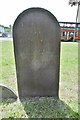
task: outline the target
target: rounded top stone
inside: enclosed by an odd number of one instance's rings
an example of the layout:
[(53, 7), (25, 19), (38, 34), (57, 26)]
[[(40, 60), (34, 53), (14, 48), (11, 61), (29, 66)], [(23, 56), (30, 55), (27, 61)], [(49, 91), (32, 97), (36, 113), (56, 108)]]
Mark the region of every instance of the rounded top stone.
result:
[[(58, 23), (58, 21), (56, 17), (49, 11), (43, 8), (37, 7), (31, 7), (33, 8), (29, 8), (25, 10), (17, 16), (17, 17), (14, 23), (13, 27), (16, 25), (14, 24), (18, 24), (18, 23), (22, 18), (23, 17), (27, 14), (28, 16), (28, 14), (36, 12), (37, 13), (41, 12), (42, 13), (46, 14), (53, 19), (56, 19), (54, 20)], [(60, 24), (58, 24), (58, 25), (59, 25)]]
[(14, 24), (13, 29), (13, 38), (15, 57), (16, 65), (17, 77), (19, 94), (19, 98), (25, 98), (29, 96), (58, 96), (58, 91), (59, 65), (60, 44), (60, 27), (58, 22), (55, 16), (50, 12), (49, 11), (42, 8), (29, 8), (21, 13), (17, 18)]
[(4, 101), (2, 100), (14, 99), (15, 102), (17, 100), (17, 96), (13, 90), (5, 85), (1, 84), (0, 85), (0, 94), (1, 92), (0, 98), (0, 102), (1, 100)]

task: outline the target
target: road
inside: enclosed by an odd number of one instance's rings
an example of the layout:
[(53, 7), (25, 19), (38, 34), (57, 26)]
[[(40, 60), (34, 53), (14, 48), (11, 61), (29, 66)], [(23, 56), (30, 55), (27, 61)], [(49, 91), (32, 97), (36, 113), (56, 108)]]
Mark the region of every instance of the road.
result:
[(4, 37), (0, 37), (0, 41), (7, 41), (11, 40), (12, 42), (13, 38)]

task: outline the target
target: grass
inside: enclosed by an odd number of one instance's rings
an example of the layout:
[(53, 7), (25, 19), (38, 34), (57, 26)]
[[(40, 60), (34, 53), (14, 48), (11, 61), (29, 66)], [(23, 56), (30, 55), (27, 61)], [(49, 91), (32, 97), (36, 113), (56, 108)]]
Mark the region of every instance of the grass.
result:
[(78, 111), (78, 107), (77, 109), (78, 103), (78, 43), (62, 43), (61, 50), (61, 71), (60, 75), (61, 73), (60, 83), (61, 87), (60, 85), (60, 91), (61, 89), (60, 93), (61, 99), (62, 99), (68, 104), (69, 104), (70, 107), (76, 111)]
[[(0, 116), (0, 118), (28, 118), (26, 117), (33, 118), (70, 118), (74, 117), (76, 118), (79, 116), (78, 111), (78, 43), (68, 43), (64, 42), (66, 43), (61, 43), (61, 48), (60, 65), (60, 79), (59, 96), (59, 100), (52, 97), (48, 98), (33, 98), (27, 99), (27, 103), (26, 101), (20, 102), (19, 100), (13, 103), (10, 103), (7, 101), (0, 104), (0, 111), (2, 116)], [(1, 67), (0, 71), (2, 71), (2, 75), (0, 73), (0, 79), (2, 78), (2, 82), (1, 80), (0, 83), (2, 83), (7, 85), (13, 89), (17, 94), (17, 86), (15, 70), (15, 66), (13, 50), (13, 45), (11, 41), (2, 41), (4, 42), (0, 42), (0, 46), (2, 53), (2, 57), (1, 55), (2, 60), (2, 64), (0, 59), (0, 69)]]
[(2, 77), (2, 81), (0, 81), (4, 84), (5, 84), (14, 89), (17, 90), (16, 86), (15, 85), (16, 74), (15, 71), (15, 63), (13, 49), (13, 45), (11, 41), (3, 41), (5, 42), (0, 42), (0, 45), (2, 45), (2, 65), (1, 63), (2, 67), (2, 76), (0, 74), (0, 79)]

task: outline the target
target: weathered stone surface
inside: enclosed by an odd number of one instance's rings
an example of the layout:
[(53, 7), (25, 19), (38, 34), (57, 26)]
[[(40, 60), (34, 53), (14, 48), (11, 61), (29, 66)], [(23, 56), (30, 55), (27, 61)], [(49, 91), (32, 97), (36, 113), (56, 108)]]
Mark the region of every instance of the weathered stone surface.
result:
[(14, 49), (16, 66), (17, 78), (18, 85), (19, 95), (20, 98), (24, 98), (34, 96), (51, 96), (58, 97), (59, 81), (59, 74), (60, 48), (60, 27), (57, 20), (56, 19), (50, 12), (44, 9), (40, 8), (30, 8), (21, 13), (17, 18), (14, 24), (13, 29), (13, 35)]
[(4, 85), (0, 84), (0, 101), (9, 100), (7, 99), (12, 99), (17, 100), (17, 97), (13, 90), (8, 87)]

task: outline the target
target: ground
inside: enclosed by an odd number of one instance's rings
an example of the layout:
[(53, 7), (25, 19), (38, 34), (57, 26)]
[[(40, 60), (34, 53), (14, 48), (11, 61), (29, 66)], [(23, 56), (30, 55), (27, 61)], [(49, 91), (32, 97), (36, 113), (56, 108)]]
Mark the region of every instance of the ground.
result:
[[(33, 118), (70, 118), (75, 117), (75, 118), (79, 117), (78, 108), (78, 44), (80, 43), (74, 42), (75, 43), (71, 42), (63, 42), (61, 43), (60, 56), (60, 66), (59, 91), (59, 99), (54, 99), (53, 97), (47, 98), (30, 98), (25, 101), (19, 101), (19, 99), (16, 101), (12, 103), (9, 103), (9, 101), (6, 101), (2, 103), (0, 103), (0, 110), (1, 114), (0, 119), (3, 118), (28, 118), (26, 117)], [(11, 41), (0, 41), (0, 52), (3, 54), (0, 54), (0, 58), (3, 58), (1, 59), (0, 60), (0, 83), (2, 83), (12, 88), (18, 95), (16, 74), (14, 57), (13, 42)]]

